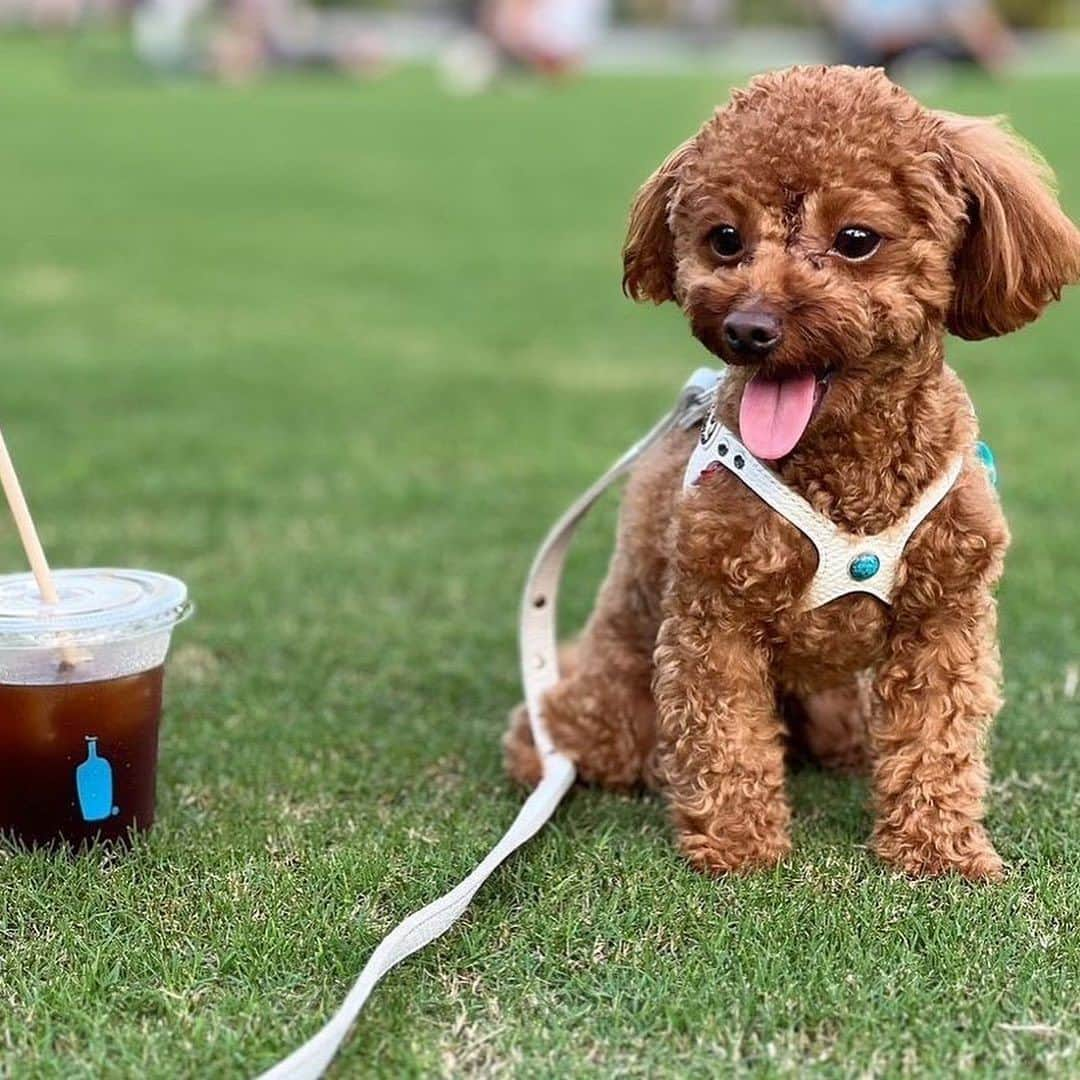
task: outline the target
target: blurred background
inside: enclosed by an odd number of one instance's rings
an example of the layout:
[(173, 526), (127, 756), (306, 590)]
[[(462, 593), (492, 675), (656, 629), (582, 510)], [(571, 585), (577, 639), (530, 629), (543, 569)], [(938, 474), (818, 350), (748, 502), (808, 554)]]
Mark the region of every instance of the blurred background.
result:
[(463, 93), (483, 90), (501, 75), (530, 71), (558, 80), (584, 69), (638, 71), (680, 70), (688, 65), (725, 64), (747, 69), (824, 60), (886, 65), (890, 70), (935, 63), (967, 64), (986, 71), (1076, 69), (1079, 56), (1080, 4), (1075, 0), (0, 0), (0, 27), (55, 34), (77, 34), (105, 28), (129, 37), (132, 53), (152, 71), (199, 73), (240, 82), (279, 68), (326, 67), (356, 77), (372, 77), (402, 63), (438, 63), (446, 89)]

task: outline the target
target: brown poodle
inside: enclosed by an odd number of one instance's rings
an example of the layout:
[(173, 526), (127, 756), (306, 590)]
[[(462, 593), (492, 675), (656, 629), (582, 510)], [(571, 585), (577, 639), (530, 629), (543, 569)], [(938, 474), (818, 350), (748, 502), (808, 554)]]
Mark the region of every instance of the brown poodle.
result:
[[(875, 535), (899, 520), (959, 454), (964, 456), (959, 478), (906, 544), (889, 603), (856, 591), (808, 611), (801, 602), (818, 564), (811, 541), (726, 469), (709, 471), (684, 495), (682, 478), (698, 432), (674, 432), (642, 459), (625, 492), (615, 553), (592, 616), (544, 710), (553, 739), (589, 781), (620, 788), (644, 782), (665, 792), (681, 849), (696, 867), (713, 873), (771, 866), (791, 849), (784, 749), (795, 738), (829, 765), (871, 768), (876, 817), (872, 844), (886, 862), (910, 874), (999, 879), (1004, 867), (983, 827), (986, 735), (1001, 702), (994, 594), (1009, 537), (998, 499), (975, 450), (976, 424), (964, 386), (942, 358), (945, 331), (973, 340), (1008, 333), (1032, 321), (1080, 275), (1080, 235), (1055, 202), (1047, 170), (1022, 142), (996, 122), (926, 110), (877, 70), (816, 66), (760, 76), (668, 157), (636, 196), (624, 252), (624, 289), (634, 299), (678, 302), (700, 343), (731, 367), (719, 394), (715, 415), (790, 488), (847, 535)], [(510, 774), (529, 784), (540, 775), (523, 708), (516, 710), (505, 743)]]

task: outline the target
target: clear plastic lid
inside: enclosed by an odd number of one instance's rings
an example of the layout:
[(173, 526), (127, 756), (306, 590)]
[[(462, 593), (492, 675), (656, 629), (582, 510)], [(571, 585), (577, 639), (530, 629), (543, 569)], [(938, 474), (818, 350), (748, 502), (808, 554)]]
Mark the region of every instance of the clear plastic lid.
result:
[(168, 631), (192, 612), (185, 583), (171, 576), (142, 570), (97, 568), (53, 571), (60, 603), (46, 604), (31, 573), (0, 575), (0, 650), (86, 647), (124, 641)]

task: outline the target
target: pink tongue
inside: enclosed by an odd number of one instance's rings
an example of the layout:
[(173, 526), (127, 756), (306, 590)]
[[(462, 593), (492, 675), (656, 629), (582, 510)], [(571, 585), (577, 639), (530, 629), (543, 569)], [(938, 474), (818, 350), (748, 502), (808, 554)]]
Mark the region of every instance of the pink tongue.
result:
[(778, 379), (767, 379), (757, 374), (745, 387), (741, 401), (739, 423), (742, 441), (755, 457), (770, 461), (782, 458), (793, 450), (809, 423), (815, 403), (816, 378), (812, 373)]

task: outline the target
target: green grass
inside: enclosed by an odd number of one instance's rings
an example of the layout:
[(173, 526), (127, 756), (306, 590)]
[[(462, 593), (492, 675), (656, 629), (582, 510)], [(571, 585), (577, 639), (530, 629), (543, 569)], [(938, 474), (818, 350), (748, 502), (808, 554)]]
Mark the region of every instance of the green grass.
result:
[[(129, 564), (176, 572), (189, 582), (200, 611), (175, 642), (162, 751), (159, 827), (130, 854), (64, 859), (0, 849), (0, 1075), (250, 1077), (311, 1033), (336, 1005), (376, 941), (399, 919), (458, 881), (503, 830), (521, 801), (502, 776), (497, 738), (518, 692), (514, 627), (518, 590), (536, 543), (555, 514), (670, 401), (686, 373), (704, 359), (673, 311), (636, 308), (620, 299), (618, 254), (625, 209), (634, 186), (727, 88), (723, 79), (595, 79), (544, 95), (521, 87), (473, 101), (446, 100), (421, 71), (363, 87), (313, 78), (238, 92), (193, 85), (155, 85), (91, 52), (0, 41), (3, 213), (0, 217), (0, 413), (57, 565)], [(1080, 652), (1076, 445), (1080, 295), (1072, 295), (1031, 330), (998, 342), (953, 349), (998, 456), (1016, 540), (1001, 597), (1009, 701), (995, 732), (991, 829), (1013, 872), (1000, 888), (902, 881), (869, 856), (865, 786), (807, 769), (793, 776), (797, 852), (776, 873), (719, 882), (694, 875), (675, 855), (659, 801), (583, 790), (484, 890), (460, 928), (392, 974), (373, 996), (335, 1075), (714, 1076), (1078, 1075), (1080, 1066), (1080, 709), (1063, 688)], [(1080, 146), (1073, 127), (1080, 82), (943, 86), (935, 100), (966, 111), (1007, 111), (1059, 169), (1067, 202), (1080, 213)], [(585, 530), (564, 596), (567, 627), (585, 616), (611, 540), (612, 503)], [(20, 552), (6, 524), (0, 533), (3, 568), (19, 568)]]

